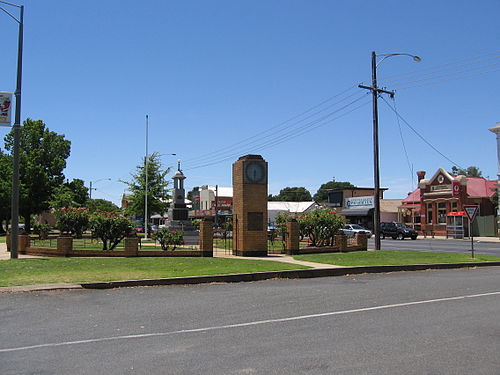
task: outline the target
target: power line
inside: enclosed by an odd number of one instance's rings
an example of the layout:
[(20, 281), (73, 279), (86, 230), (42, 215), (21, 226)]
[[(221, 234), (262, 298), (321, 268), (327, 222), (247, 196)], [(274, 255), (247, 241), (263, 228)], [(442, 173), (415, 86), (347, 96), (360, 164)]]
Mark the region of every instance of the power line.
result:
[[(278, 132), (289, 123), (320, 107), (338, 97), (357, 87), (354, 85), (326, 99), (302, 112), (268, 129), (241, 140), (230, 146), (221, 149), (215, 152), (209, 152), (194, 158), (184, 160), (184, 163), (189, 163), (196, 160), (203, 159), (216, 155), (222, 154), (230, 150), (235, 150), (238, 146), (252, 140), (255, 140), (250, 143), (258, 142), (264, 136), (269, 133), (274, 134)], [(328, 109), (355, 95), (356, 94), (352, 94), (330, 105), (325, 108), (318, 111), (309, 116), (294, 123), (295, 124), (299, 123), (308, 119), (319, 113), (323, 112)]]
[[(336, 117), (323, 122), (324, 119), (314, 121), (303, 126), (300, 132), (293, 131), (290, 135), (290, 131), (280, 138), (276, 138), (263, 143), (259, 147), (250, 149), (252, 152), (259, 151), (267, 148), (272, 147), (304, 134), (325, 125), (334, 121), (368, 104), (370, 102), (368, 101)], [(245, 150), (240, 150), (235, 153), (222, 157), (211, 162), (208, 162), (186, 168), (184, 170), (191, 170), (218, 164), (232, 159), (236, 156), (243, 154)], [(352, 105), (365, 97), (365, 94), (363, 96), (351, 102), (340, 109), (329, 114), (330, 115), (338, 112)]]
[[(411, 178), (412, 184), (412, 190), (414, 187), (414, 176), (412, 164), (410, 162), (409, 158), (404, 139), (401, 126), (400, 121), (398, 116), (396, 116), (399, 132), (403, 147), (404, 152), (408, 166)], [(391, 96), (394, 104), (394, 108), (397, 112), (395, 97), (395, 96)]]
[(387, 100), (383, 97), (382, 98), (384, 101), (388, 106), (397, 116), (399, 118), (423, 141), (430, 147), (440, 155), (454, 165), (458, 166), (458, 167), (464, 169), (460, 165), (449, 158), (440, 151), (428, 141), (419, 133), (400, 115), (396, 109), (391, 106)]

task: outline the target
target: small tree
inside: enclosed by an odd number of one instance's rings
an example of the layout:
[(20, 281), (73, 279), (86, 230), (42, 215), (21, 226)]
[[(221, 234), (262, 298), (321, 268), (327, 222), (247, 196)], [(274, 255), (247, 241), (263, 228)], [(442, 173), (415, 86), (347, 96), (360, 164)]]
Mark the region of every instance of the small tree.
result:
[(326, 208), (319, 208), (306, 214), (299, 218), (299, 224), (301, 221), (307, 236), (308, 236), (312, 246), (332, 246), (334, 241), (334, 235), (338, 233), (345, 223), (345, 219), (342, 217), (337, 215)]
[(54, 211), (54, 216), (56, 217), (57, 223), (56, 225), (62, 234), (67, 234), (74, 235), (78, 238), (81, 238), (85, 230), (88, 229), (89, 221), (89, 213), (86, 208), (78, 207), (80, 208), (72, 207), (64, 207)]
[(183, 244), (183, 232), (170, 231), (169, 229), (165, 228), (161, 228), (153, 234), (153, 238), (159, 242), (163, 250), (168, 250), (171, 245), (173, 250), (175, 250), (177, 246)]
[(131, 221), (123, 216), (117, 214), (113, 212), (105, 212), (99, 211), (93, 213), (90, 218), (90, 228), (95, 236), (96, 236), (103, 242), (103, 250), (113, 250), (128, 234), (132, 232), (133, 228)]

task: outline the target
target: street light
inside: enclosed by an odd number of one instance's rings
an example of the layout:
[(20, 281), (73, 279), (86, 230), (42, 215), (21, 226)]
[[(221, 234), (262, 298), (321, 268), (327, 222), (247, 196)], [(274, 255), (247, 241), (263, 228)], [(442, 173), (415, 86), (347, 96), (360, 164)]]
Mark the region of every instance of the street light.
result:
[(96, 190), (97, 189), (92, 187), (93, 183), (94, 183), (105, 180), (110, 181), (111, 181), (111, 178), (103, 178), (98, 180), (92, 181), (90, 181), (89, 195), (89, 199), (92, 199), (92, 190)]
[[(145, 132), (145, 188), (145, 199), (144, 204), (145, 208), (144, 219), (144, 232), (145, 234), (143, 240), (148, 240), (148, 163), (149, 165), (148, 158), (148, 125), (149, 127), (148, 119), (149, 121), (148, 115), (146, 115)], [(174, 153), (170, 154), (161, 154), (158, 156), (169, 155), (177, 155)]]
[[(377, 54), (373, 51), (371, 54), (372, 78), (372, 86), (370, 87), (362, 85), (359, 85), (360, 88), (368, 89), (372, 92), (373, 102), (373, 140), (374, 162), (374, 185), (375, 190), (374, 197), (374, 222), (375, 250), (380, 250), (381, 246), (380, 233), (380, 181), (379, 158), (378, 120), (378, 97), (380, 93), (385, 93), (394, 96), (394, 92), (393, 92), (377, 88), (377, 67), (387, 58), (395, 56), (409, 56), (416, 62), (421, 62), (421, 57), (407, 53), (397, 53)], [(383, 57), (377, 62), (377, 57)]]
[(18, 245), (19, 223), (19, 152), (20, 134), (21, 112), (21, 97), (22, 75), (23, 32), (24, 6), (15, 4), (0, 0), (0, 3), (18, 8), (20, 11), (19, 20), (7, 10), (0, 6), (0, 9), (18, 23), (19, 27), (18, 38), (17, 80), (15, 93), (16, 101), (15, 119), (13, 129), (14, 142), (13, 149), (13, 166), (11, 208), (11, 259), (15, 259), (18, 258)]

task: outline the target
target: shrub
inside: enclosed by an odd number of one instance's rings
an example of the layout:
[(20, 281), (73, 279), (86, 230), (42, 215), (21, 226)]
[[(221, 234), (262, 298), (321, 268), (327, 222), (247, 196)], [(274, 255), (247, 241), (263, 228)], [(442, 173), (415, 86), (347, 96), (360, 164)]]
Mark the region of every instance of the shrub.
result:
[(128, 234), (132, 232), (133, 228), (132, 224), (130, 220), (114, 212), (95, 211), (90, 218), (90, 228), (95, 236), (101, 240), (103, 244), (103, 250), (113, 250)]
[(168, 250), (171, 245), (173, 250), (175, 250), (177, 245), (183, 244), (183, 232), (179, 232), (171, 231), (166, 228), (161, 228), (154, 233), (153, 238), (159, 242), (163, 250)]
[(62, 234), (68, 234), (75, 235), (77, 238), (81, 238), (85, 230), (88, 229), (89, 221), (89, 211), (85, 208), (68, 207), (64, 207), (54, 211), (54, 216), (56, 217), (57, 223), (56, 225)]
[(39, 236), (39, 239), (46, 239), (49, 232), (50, 232), (51, 228), (51, 226), (47, 224), (37, 223), (36, 222), (33, 226), (33, 232)]
[(331, 212), (331, 210), (326, 208), (320, 208), (305, 214), (299, 218), (299, 222), (304, 231), (306, 236), (308, 236), (312, 246), (332, 246), (334, 242), (334, 235), (338, 233), (345, 223), (345, 219)]

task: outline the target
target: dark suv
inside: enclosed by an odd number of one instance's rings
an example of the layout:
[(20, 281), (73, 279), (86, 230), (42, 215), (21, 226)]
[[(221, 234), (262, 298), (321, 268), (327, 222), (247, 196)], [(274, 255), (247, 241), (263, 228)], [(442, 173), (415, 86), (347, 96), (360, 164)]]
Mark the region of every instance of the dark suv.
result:
[(409, 227), (405, 226), (405, 224), (398, 222), (381, 222), (380, 227), (380, 232), (381, 238), (390, 237), (394, 239), (398, 239), (403, 240), (408, 237), (413, 240), (417, 240), (418, 233), (413, 229)]

